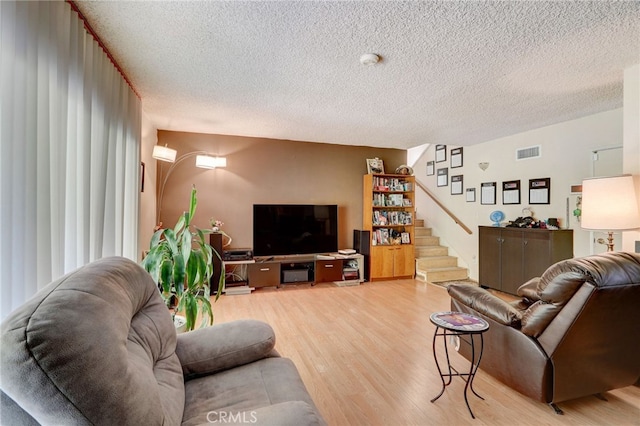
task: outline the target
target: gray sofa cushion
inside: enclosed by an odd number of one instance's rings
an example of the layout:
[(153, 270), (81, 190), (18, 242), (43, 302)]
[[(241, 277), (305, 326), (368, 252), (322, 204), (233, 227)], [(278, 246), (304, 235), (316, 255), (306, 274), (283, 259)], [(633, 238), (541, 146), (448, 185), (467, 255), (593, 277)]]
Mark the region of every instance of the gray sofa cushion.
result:
[[(186, 382), (186, 404), (184, 414), (183, 425), (195, 425), (204, 424), (213, 419), (236, 419), (240, 417), (250, 423), (270, 425), (293, 424), (321, 425), (325, 422), (320, 418), (292, 361), (285, 358), (267, 358), (215, 374), (215, 380), (211, 380), (207, 377), (193, 379)], [(250, 422), (254, 417), (255, 421)]]

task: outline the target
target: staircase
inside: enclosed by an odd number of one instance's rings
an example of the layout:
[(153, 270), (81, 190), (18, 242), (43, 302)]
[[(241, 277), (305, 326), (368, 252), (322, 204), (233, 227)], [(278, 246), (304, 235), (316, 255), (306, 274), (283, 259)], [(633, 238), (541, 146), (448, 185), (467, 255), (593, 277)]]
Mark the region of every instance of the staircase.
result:
[(433, 236), (431, 229), (424, 227), (424, 220), (418, 218), (415, 225), (415, 245), (416, 267), (416, 279), (431, 282), (438, 282), (468, 279), (468, 270), (457, 266), (457, 258), (448, 255), (448, 248), (440, 245), (439, 237)]

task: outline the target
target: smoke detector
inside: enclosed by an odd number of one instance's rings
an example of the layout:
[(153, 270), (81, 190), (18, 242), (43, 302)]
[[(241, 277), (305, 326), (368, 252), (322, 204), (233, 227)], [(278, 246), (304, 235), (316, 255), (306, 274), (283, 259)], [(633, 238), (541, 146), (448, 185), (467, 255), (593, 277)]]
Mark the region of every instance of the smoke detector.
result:
[(366, 65), (373, 65), (379, 62), (380, 61), (380, 57), (376, 54), (372, 53), (366, 53), (361, 56), (360, 59), (361, 64)]

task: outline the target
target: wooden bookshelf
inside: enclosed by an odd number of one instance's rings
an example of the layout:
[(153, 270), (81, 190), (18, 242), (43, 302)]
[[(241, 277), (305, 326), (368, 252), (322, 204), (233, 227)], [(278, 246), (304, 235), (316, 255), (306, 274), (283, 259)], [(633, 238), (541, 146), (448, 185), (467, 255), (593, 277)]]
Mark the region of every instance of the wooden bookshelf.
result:
[(384, 174), (366, 174), (363, 181), (363, 229), (369, 230), (371, 234), (370, 249), (370, 280), (412, 278), (415, 273), (415, 202), (415, 177), (406, 175)]

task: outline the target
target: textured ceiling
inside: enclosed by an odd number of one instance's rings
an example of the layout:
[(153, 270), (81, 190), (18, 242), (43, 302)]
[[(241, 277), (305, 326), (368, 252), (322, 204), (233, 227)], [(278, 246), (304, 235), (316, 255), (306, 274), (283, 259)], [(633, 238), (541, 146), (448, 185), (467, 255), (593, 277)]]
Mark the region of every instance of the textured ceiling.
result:
[[(78, 8), (113, 55), (141, 97), (144, 113), (160, 129), (370, 146), (408, 148), (427, 143), (469, 145), (622, 106), (623, 69), (640, 62), (640, 2), (572, 1), (479, 2), (475, 1), (378, 2), (368, 1), (179, 1), (76, 1)], [(369, 51), (381, 55), (382, 61), (372, 66), (361, 65), (358, 58)]]

